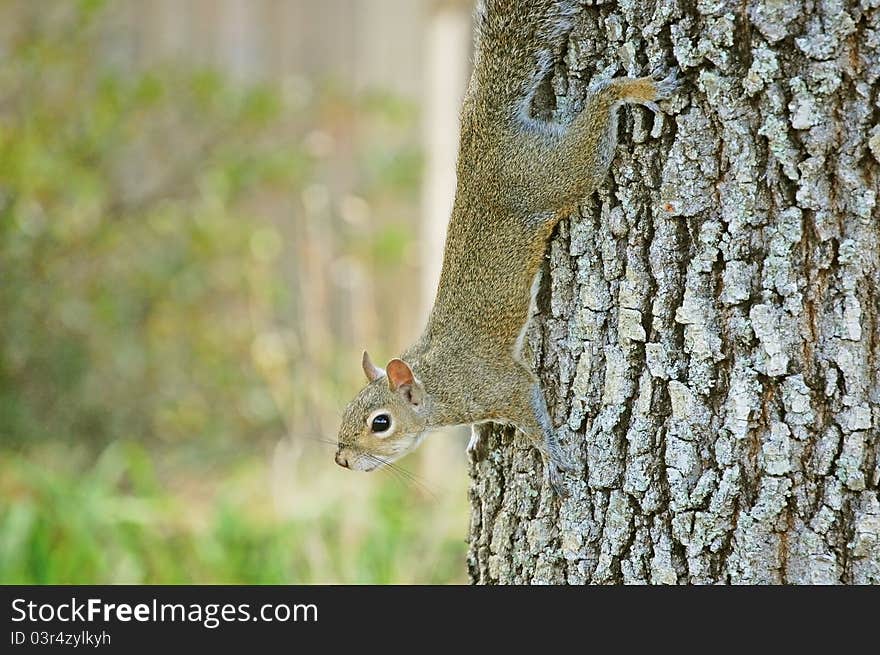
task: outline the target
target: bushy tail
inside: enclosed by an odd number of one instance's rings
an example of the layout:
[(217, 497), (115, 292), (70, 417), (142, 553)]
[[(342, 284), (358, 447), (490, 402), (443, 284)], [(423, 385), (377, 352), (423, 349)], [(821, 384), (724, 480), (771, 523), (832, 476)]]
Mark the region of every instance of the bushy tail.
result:
[(580, 3), (575, 0), (479, 0), (475, 13), (476, 51), (471, 92), (480, 96), (480, 105), (525, 117), (535, 92), (541, 82), (545, 80), (572, 28), (573, 20), (580, 8)]

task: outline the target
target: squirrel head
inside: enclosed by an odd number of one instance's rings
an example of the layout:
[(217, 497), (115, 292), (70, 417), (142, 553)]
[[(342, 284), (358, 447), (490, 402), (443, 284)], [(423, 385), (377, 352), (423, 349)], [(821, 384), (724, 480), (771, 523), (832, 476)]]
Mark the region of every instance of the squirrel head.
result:
[(369, 383), (349, 404), (344, 412), (338, 438), (337, 464), (355, 470), (370, 471), (398, 459), (418, 446), (425, 434), (427, 427), (428, 398), (423, 385), (414, 375), (410, 365), (400, 359), (392, 359), (384, 370), (374, 365), (366, 350), (363, 354), (362, 366)]

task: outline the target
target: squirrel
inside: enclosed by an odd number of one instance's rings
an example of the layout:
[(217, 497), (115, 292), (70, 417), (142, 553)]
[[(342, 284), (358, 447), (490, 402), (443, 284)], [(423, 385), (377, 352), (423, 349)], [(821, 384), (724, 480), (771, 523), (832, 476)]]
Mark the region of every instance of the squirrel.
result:
[[(591, 86), (581, 112), (565, 127), (532, 116), (536, 95), (546, 83), (569, 35), (581, 3), (561, 0), (482, 0), (475, 12), (476, 48), (472, 75), (463, 100), (456, 189), (437, 292), (424, 332), (412, 347), (380, 369), (364, 351), (361, 365), (369, 383), (344, 409), (335, 459), (340, 466), (367, 472), (382, 467), (416, 448), (431, 429), (489, 422), (516, 426), (542, 454), (546, 480), (557, 495), (566, 496), (563, 473), (576, 471), (561, 449), (537, 376), (524, 361), (522, 350), (527, 323), (534, 310), (545, 252), (558, 221), (575, 210), (579, 201), (594, 192), (607, 174), (617, 145), (617, 110), (624, 103), (642, 104), (656, 114), (661, 110), (655, 102), (668, 96), (677, 86), (674, 74), (605, 79)], [(477, 444), (473, 435), (469, 451)]]

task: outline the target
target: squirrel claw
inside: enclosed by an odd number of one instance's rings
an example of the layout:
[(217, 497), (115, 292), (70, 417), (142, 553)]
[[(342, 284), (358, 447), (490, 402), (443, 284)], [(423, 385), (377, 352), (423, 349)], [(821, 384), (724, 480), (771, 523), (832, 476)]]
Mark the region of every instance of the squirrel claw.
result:
[(640, 104), (651, 111), (656, 115), (661, 113), (661, 109), (657, 103), (653, 101), (646, 101)]
[(669, 98), (681, 85), (678, 75), (677, 69), (673, 68), (664, 74), (664, 71), (656, 71), (651, 75), (655, 80), (655, 85), (656, 99), (661, 100)]
[(570, 492), (563, 483), (563, 473), (561, 469), (551, 463), (547, 466), (548, 480), (555, 495), (561, 498), (567, 498), (570, 496)]
[(576, 474), (580, 473), (580, 467), (576, 464), (567, 459), (556, 463), (556, 466), (563, 472), (571, 474)]

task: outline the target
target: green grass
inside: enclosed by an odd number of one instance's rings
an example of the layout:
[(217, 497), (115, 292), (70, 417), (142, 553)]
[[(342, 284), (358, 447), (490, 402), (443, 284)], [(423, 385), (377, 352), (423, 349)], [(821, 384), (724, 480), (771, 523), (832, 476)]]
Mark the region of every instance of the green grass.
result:
[[(230, 467), (179, 468), (160, 479), (153, 456), (135, 444), (115, 443), (87, 466), (72, 460), (48, 465), (45, 451), (28, 457), (4, 451), (0, 459), (0, 584), (181, 583), (238, 584), (375, 583), (464, 583), (465, 486), (431, 495), (389, 477), (360, 475), (338, 469), (313, 453), (274, 454), (266, 459), (255, 457)], [(272, 471), (293, 460), (290, 476)]]

